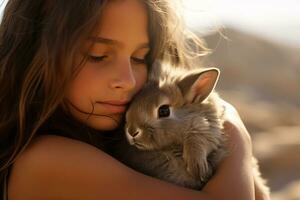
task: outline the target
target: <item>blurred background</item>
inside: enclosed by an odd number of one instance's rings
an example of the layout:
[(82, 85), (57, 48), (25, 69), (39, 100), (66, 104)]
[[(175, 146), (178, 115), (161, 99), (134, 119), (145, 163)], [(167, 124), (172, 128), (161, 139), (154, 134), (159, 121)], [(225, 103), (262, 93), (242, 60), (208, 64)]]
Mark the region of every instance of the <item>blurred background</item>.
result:
[[(200, 36), (204, 38), (212, 52), (204, 61), (206, 66), (218, 66), (221, 70), (221, 76), (217, 89), (223, 97), (234, 105), (240, 113), (253, 139), (254, 153), (259, 160), (263, 176), (267, 179), (272, 191), (272, 200), (300, 200), (300, 67), (300, 0), (295, 0), (182, 0), (184, 4), (183, 8), (187, 25)], [(6, 0), (1, 0), (0, 11), (1, 16)]]
[(187, 24), (190, 28), (205, 40), (212, 53), (204, 60), (205, 66), (218, 66), (221, 70), (221, 76), (217, 89), (223, 98), (229, 101), (236, 107), (245, 123), (252, 137), (254, 152), (259, 161), (263, 177), (267, 179), (272, 191), (272, 200), (300, 200), (300, 11), (300, 0), (186, 0), (182, 0), (184, 4), (184, 11)]

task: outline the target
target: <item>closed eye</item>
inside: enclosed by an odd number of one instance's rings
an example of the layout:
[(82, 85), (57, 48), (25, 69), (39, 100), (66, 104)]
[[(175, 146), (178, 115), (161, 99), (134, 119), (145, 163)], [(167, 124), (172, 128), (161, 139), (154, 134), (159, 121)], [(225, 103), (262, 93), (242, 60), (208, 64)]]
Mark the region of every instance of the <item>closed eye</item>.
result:
[(131, 57), (131, 58), (135, 63), (140, 64), (146, 64), (146, 59), (145, 58), (141, 59), (142, 58)]
[[(109, 57), (105, 55), (101, 56), (97, 56), (89, 55), (88, 58), (88, 60), (95, 63), (103, 61), (105, 59)], [(146, 64), (146, 59), (142, 58), (141, 60), (141, 58), (131, 57), (131, 60), (136, 63), (139, 64)]]
[(103, 55), (105, 56), (97, 56), (89, 55), (88, 58), (89, 61), (97, 63), (97, 62), (101, 62), (102, 61), (109, 56)]

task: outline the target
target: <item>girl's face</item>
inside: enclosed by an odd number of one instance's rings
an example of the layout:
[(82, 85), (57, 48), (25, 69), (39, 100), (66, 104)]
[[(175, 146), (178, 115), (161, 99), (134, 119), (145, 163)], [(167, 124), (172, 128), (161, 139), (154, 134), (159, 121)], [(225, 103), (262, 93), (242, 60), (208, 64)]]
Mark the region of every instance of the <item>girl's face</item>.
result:
[[(128, 103), (141, 88), (147, 79), (147, 68), (145, 62), (145, 57), (149, 50), (149, 40), (147, 26), (147, 12), (145, 6), (138, 0), (123, 0), (121, 1), (109, 1), (103, 11), (97, 35), (89, 38), (94, 44), (88, 54), (88, 59), (76, 77), (71, 83), (66, 95), (68, 102), (68, 106), (73, 116), (78, 120), (97, 130), (111, 130), (117, 127), (124, 113)], [(77, 62), (82, 61), (82, 56), (78, 56)]]

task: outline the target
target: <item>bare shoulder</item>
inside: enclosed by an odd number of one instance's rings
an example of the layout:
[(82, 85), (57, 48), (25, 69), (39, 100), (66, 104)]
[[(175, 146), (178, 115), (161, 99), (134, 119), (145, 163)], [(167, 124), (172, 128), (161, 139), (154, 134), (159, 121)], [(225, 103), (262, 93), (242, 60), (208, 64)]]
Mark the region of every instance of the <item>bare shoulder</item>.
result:
[[(121, 163), (119, 163), (109, 156), (100, 150), (88, 144), (75, 140), (64, 137), (48, 135), (37, 137), (28, 148), (19, 157), (13, 166), (9, 181), (8, 194), (10, 199), (70, 199), (100, 199), (97, 193), (90, 197), (85, 196), (90, 192), (99, 190), (105, 188), (105, 184), (113, 184), (107, 182), (116, 172), (115, 167), (120, 167)], [(119, 174), (120, 177), (125, 174)]]
[(58, 136), (42, 136), (34, 141), (19, 157), (13, 166), (9, 181), (8, 191), (9, 199), (14, 200), (23, 199), (21, 200), (32, 199), (74, 199), (85, 199), (89, 200), (98, 199), (129, 199), (133, 200), (138, 199), (201, 199), (207, 199), (199, 192), (184, 189), (138, 173), (132, 170), (100, 150), (92, 146), (82, 142)]

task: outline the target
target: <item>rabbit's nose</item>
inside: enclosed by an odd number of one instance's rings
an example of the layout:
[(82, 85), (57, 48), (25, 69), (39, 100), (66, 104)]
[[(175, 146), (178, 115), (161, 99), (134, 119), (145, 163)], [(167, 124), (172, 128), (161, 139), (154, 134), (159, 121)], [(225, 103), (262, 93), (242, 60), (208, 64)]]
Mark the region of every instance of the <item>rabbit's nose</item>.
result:
[(141, 132), (141, 130), (139, 128), (131, 126), (130, 125), (127, 129), (127, 133), (132, 137), (137, 137)]
[(140, 131), (138, 130), (134, 130), (136, 131), (129, 131), (129, 134), (133, 137), (135, 137), (140, 134)]

